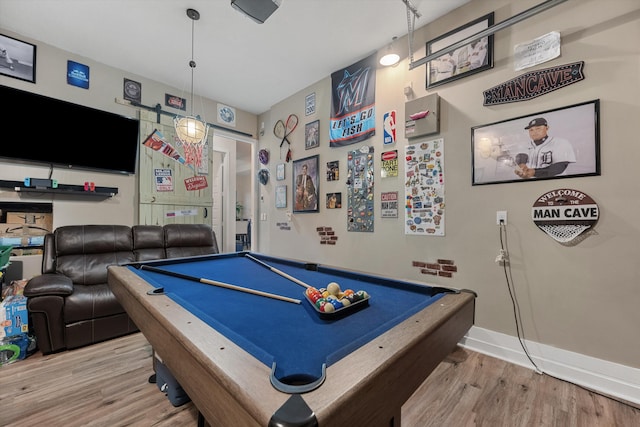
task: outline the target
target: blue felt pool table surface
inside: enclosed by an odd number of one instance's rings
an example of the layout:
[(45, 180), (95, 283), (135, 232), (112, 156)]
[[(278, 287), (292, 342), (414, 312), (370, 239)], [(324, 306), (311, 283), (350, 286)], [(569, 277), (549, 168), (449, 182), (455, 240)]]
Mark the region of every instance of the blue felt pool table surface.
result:
[(307, 264), (254, 254), (250, 255), (272, 267), (316, 288), (326, 288), (329, 283), (337, 282), (342, 290), (366, 291), (369, 296), (368, 305), (349, 314), (336, 313), (336, 319), (318, 313), (305, 296), (305, 288), (243, 255), (239, 254), (217, 256), (212, 261), (167, 262), (157, 268), (198, 278), (208, 278), (221, 282), (300, 300), (298, 304), (192, 281), (134, 267), (129, 267), (155, 287), (164, 289), (165, 294), (268, 366), (276, 363), (276, 378), (303, 377), (320, 378), (323, 364), (328, 366), (380, 334), (385, 332), (418, 311), (440, 299), (445, 294), (432, 287), (322, 267), (307, 269)]

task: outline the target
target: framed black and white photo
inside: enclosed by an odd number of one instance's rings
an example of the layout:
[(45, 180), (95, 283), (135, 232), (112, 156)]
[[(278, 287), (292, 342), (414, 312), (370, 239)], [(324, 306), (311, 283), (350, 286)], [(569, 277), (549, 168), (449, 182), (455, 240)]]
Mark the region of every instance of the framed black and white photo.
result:
[[(473, 41), (461, 47), (427, 62), (426, 83), (427, 89), (469, 76), (493, 67), (493, 55), (494, 45), (493, 34)], [(488, 28), (494, 23), (494, 13), (492, 12), (453, 30), (439, 37), (427, 42), (426, 47), (427, 55), (431, 55), (451, 46)]]
[(32, 44), (4, 35), (0, 34), (0, 74), (21, 80), (27, 81), (32, 83), (36, 83), (36, 46)]
[(319, 192), (319, 155), (313, 156), (293, 161), (293, 197), (294, 205), (293, 212), (319, 212), (319, 202), (318, 198)]
[(599, 99), (532, 114), (472, 128), (472, 185), (477, 185), (600, 175)]
[(314, 121), (306, 124), (305, 127), (305, 149), (309, 149), (319, 147), (319, 119)]

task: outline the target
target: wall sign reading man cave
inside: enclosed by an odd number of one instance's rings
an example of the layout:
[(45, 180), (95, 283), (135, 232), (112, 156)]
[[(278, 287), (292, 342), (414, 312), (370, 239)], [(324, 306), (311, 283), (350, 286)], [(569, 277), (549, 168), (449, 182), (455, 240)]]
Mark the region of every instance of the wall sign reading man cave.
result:
[(532, 208), (532, 218), (536, 226), (560, 243), (570, 243), (595, 225), (599, 217), (599, 207), (591, 197), (580, 191), (571, 189), (556, 189), (539, 196)]

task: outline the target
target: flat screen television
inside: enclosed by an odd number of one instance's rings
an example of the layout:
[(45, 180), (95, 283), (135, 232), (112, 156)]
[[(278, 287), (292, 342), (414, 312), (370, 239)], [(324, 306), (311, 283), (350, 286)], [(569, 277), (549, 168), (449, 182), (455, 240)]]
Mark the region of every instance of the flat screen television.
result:
[(134, 174), (136, 170), (137, 158), (139, 147), (139, 120), (108, 112), (0, 85), (0, 101), (3, 107), (2, 119), (3, 125), (0, 131), (0, 161), (16, 162), (49, 165), (55, 167), (90, 170), (113, 173)]

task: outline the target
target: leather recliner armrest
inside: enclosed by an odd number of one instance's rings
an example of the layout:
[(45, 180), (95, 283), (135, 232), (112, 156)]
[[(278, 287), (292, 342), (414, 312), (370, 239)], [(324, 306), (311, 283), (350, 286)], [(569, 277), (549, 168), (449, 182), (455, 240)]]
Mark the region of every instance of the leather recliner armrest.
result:
[(25, 287), (23, 292), (26, 297), (33, 297), (49, 295), (66, 296), (73, 294), (73, 285), (72, 280), (68, 277), (60, 274), (52, 273), (47, 273), (31, 278)]

